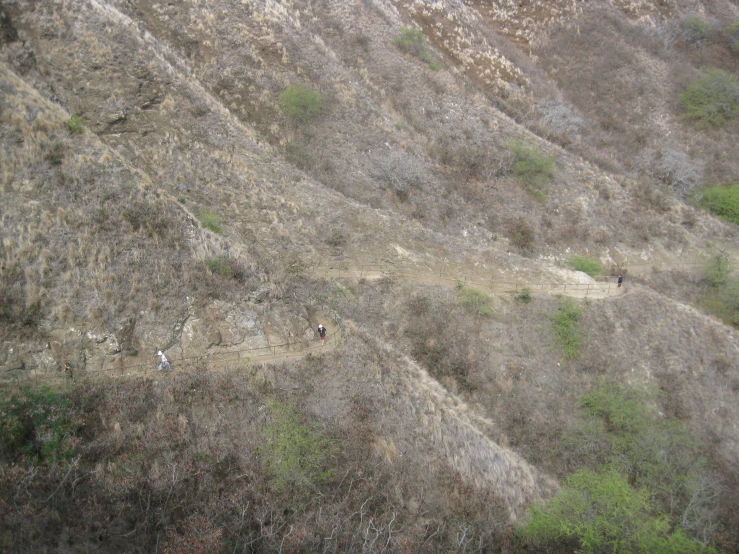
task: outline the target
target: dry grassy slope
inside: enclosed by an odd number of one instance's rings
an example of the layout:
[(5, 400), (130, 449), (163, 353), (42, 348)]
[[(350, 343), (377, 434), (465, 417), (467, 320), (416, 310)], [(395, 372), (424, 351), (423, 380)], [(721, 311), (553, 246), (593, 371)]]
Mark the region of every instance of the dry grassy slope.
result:
[[(348, 237), (339, 255), (357, 260), (411, 256), (430, 266), (447, 259), (466, 266), (486, 265), (504, 278), (523, 273), (543, 280), (563, 278), (550, 263), (566, 254), (566, 248), (596, 253), (606, 261), (674, 255), (727, 232), (727, 226), (698, 214), (691, 230), (681, 224), (691, 209), (667, 199), (662, 210), (653, 210), (631, 178), (609, 174), (536, 136), (493, 107), (492, 102), (505, 83), (487, 86), (464, 78), (464, 59), (496, 60), (518, 76), (505, 57), (495, 58), (496, 35), (466, 5), (450, 3), (448, 17), (455, 25), (446, 69), (434, 73), (417, 59), (400, 53), (392, 43), (400, 26), (415, 16), (407, 5), (380, 1), (308, 4), (243, 2), (176, 3), (68, 1), (53, 4), (19, 1), (8, 5), (18, 37), (2, 44), (3, 80), (13, 85), (7, 119), (41, 104), (55, 124), (39, 128), (26, 144), (54, 140), (54, 132), (74, 151), (87, 141), (101, 154), (83, 159), (66, 155), (60, 170), (86, 186), (83, 194), (45, 197), (44, 201), (85, 212), (71, 239), (97, 245), (85, 260), (86, 274), (79, 259), (61, 260), (61, 248), (13, 250), (6, 256), (39, 274), (47, 257), (60, 272), (49, 274), (46, 288), (59, 287), (59, 295), (49, 295), (45, 325), (52, 331), (65, 325), (62, 295), (95, 334), (115, 332), (134, 317), (136, 338), (149, 349), (213, 307), (213, 289), (232, 306), (254, 309), (246, 295), (263, 287), (276, 311), (285, 285), (284, 268), (297, 257), (313, 262), (335, 253), (322, 242), (334, 228)], [(22, 216), (43, 193), (45, 165), (6, 135), (4, 152), (20, 164), (5, 174), (3, 238), (33, 243), (18, 228)], [(528, 140), (557, 157), (557, 174), (544, 205), (529, 197), (511, 176), (495, 171), (513, 137)], [(140, 198), (158, 212), (167, 201), (165, 237), (180, 227), (169, 247), (163, 238), (142, 239), (115, 216), (90, 238), (94, 215)], [(327, 95), (326, 112), (308, 126), (292, 127), (280, 116), (275, 103), (285, 84), (307, 82)], [(399, 172), (413, 159), (422, 168), (406, 202), (395, 196), (377, 174), (383, 158), (397, 155)], [(538, 260), (509, 255), (510, 245), (504, 237), (507, 218), (524, 215), (537, 233)], [(247, 268), (249, 286), (238, 288), (202, 274), (203, 258), (227, 253)], [(507, 450), (504, 459), (525, 473), (528, 486), (508, 491), (510, 475), (495, 476), (515, 511), (538, 494), (533, 471)], [(689, 382), (701, 391), (694, 411), (699, 422), (717, 429), (728, 422), (731, 410), (714, 422), (704, 415), (715, 409), (714, 380)], [(68, 137), (62, 123), (71, 112), (81, 112), (95, 136)], [(224, 231), (219, 237), (198, 228), (192, 221), (203, 210), (224, 217)], [(476, 459), (475, 449), (455, 463), (472, 477), (484, 480), (484, 455)], [(405, 383), (399, 402), (428, 376), (413, 377), (416, 365), (402, 364), (396, 377)], [(139, 240), (127, 268), (109, 243), (119, 243), (123, 253), (128, 235)], [(650, 351), (642, 332), (611, 355)], [(289, 142), (306, 154), (303, 172), (282, 157)], [(63, 236), (64, 218), (39, 235), (44, 242)], [(441, 419), (429, 426), (453, 437), (456, 423)], [(665, 319), (680, 312), (661, 297), (657, 302)], [(732, 339), (725, 329), (717, 334), (716, 346), (727, 350)], [(467, 38), (478, 55), (453, 52)], [(123, 284), (105, 286), (101, 279), (105, 270)], [(27, 87), (25, 83), (64, 107), (64, 113)], [(101, 173), (100, 179), (84, 180), (88, 165)], [(688, 347), (676, 355), (693, 364), (694, 352)], [(566, 385), (577, 376), (549, 371)], [(14, 126), (22, 133), (33, 124), (21, 118)], [(468, 171), (469, 160), (484, 160), (480, 170)], [(110, 310), (97, 321), (100, 297)], [(124, 279), (143, 271), (136, 286)], [(195, 314), (183, 298), (193, 295)], [(486, 436), (464, 423), (471, 436)], [(150, 296), (146, 310), (137, 294)], [(520, 392), (534, 396), (535, 387)], [(432, 446), (432, 433), (422, 440)]]

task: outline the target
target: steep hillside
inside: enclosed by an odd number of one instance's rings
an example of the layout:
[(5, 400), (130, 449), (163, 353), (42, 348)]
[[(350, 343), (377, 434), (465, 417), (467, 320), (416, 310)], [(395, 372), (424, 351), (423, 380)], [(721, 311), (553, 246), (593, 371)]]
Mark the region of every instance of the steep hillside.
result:
[[(652, 538), (694, 552), (736, 549), (739, 508), (732, 492), (739, 481), (739, 354), (732, 317), (739, 313), (739, 281), (724, 260), (736, 262), (739, 228), (700, 209), (700, 187), (736, 183), (739, 101), (735, 36), (739, 10), (732, 2), (534, 2), (276, 1), (12, 0), (0, 5), (0, 222), (0, 376), (7, 385), (0, 409), (9, 423), (2, 427), (0, 489), (14, 502), (0, 502), (0, 545), (9, 551), (194, 552), (239, 551), (570, 551), (582, 546), (577, 534), (531, 536), (532, 506), (570, 493), (574, 471), (619, 472), (665, 523)], [(707, 75), (725, 86), (719, 120), (686, 119), (685, 91)], [(631, 449), (605, 405), (629, 414), (636, 397), (640, 420)], [(49, 404), (69, 426), (57, 443), (50, 425), (34, 418)], [(16, 380), (52, 385), (50, 392), (20, 397)], [(320, 321), (331, 327), (330, 347), (308, 346)], [(157, 350), (174, 362), (172, 374), (155, 374)], [(635, 452), (654, 466), (625, 469)], [(306, 448), (292, 457), (279, 437)], [(647, 444), (665, 445), (653, 459), (643, 452)], [(667, 474), (659, 489), (643, 475)]]

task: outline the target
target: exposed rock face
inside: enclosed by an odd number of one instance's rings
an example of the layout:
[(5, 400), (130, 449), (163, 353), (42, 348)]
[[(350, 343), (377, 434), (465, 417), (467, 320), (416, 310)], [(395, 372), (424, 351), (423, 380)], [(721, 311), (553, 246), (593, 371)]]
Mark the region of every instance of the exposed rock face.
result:
[(244, 306), (229, 304), (219, 301), (215, 301), (199, 313), (192, 314), (184, 324), (179, 344), (183, 357), (191, 357), (212, 351), (216, 346), (225, 349), (244, 349), (266, 347), (269, 343), (255, 312)]

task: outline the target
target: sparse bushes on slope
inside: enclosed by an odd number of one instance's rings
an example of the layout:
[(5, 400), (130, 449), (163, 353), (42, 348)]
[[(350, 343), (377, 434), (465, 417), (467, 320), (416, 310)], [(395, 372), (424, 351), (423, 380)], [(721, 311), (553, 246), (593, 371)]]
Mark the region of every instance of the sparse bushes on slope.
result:
[(288, 118), (297, 123), (305, 123), (321, 112), (324, 102), (324, 97), (318, 92), (304, 85), (292, 85), (285, 89), (280, 96), (278, 103), (281, 110)]
[(684, 110), (686, 119), (694, 121), (701, 127), (720, 126), (733, 119), (739, 114), (739, 81), (736, 76), (724, 70), (715, 68), (709, 70), (698, 79), (690, 84), (684, 92), (680, 94), (679, 101)]

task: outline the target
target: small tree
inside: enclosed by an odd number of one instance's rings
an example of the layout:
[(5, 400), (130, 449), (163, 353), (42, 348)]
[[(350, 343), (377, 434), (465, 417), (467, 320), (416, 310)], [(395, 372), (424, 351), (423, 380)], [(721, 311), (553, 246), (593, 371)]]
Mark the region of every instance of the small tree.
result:
[(279, 101), (279, 106), (283, 113), (290, 119), (297, 123), (304, 123), (316, 116), (323, 109), (324, 97), (320, 93), (304, 85), (292, 85), (285, 89), (280, 96)]

